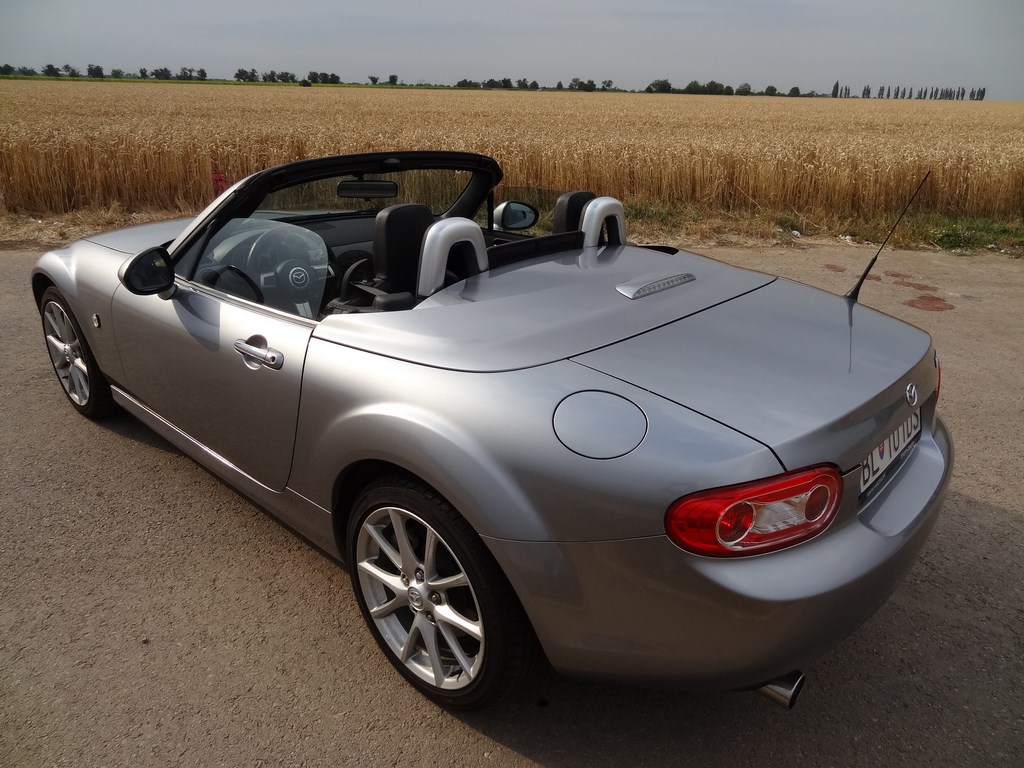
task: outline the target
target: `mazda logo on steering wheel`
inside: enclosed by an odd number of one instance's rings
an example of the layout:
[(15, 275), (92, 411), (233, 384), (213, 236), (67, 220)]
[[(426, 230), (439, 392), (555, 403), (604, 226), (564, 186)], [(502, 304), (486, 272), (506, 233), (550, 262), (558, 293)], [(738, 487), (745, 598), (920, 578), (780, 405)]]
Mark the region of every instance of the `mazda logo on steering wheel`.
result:
[(305, 288), (309, 281), (309, 275), (306, 269), (302, 267), (295, 267), (290, 270), (288, 277), (289, 281), (293, 287), (300, 289)]

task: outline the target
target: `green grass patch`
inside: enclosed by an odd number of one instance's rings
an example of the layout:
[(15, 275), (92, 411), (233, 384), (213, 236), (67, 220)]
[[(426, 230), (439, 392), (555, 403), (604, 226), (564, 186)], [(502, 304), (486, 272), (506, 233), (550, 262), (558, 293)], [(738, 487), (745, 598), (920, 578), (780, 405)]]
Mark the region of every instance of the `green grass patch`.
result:
[(808, 233), (805, 223), (805, 219), (801, 216), (795, 213), (786, 213), (777, 215), (773, 219), (776, 226), (786, 233), (797, 232), (801, 234)]
[(1024, 219), (1013, 222), (999, 222), (986, 219), (966, 219), (949, 222), (933, 231), (933, 240), (936, 245), (947, 250), (976, 250), (985, 249), (1012, 252), (1024, 251)]
[(639, 220), (667, 227), (674, 227), (681, 221), (691, 217), (686, 216), (686, 211), (673, 208), (657, 202), (641, 200), (629, 200), (623, 202), (624, 210), (627, 220)]
[[(832, 238), (877, 245), (885, 241), (896, 218), (861, 219), (819, 211), (807, 213), (792, 211), (721, 211), (700, 209), (690, 206), (674, 207), (651, 201), (624, 201), (628, 230), (634, 222), (636, 228), (645, 231), (653, 230), (662, 237), (675, 233), (684, 238), (699, 241), (741, 242), (750, 241), (789, 243), (794, 242), (793, 232), (799, 232), (801, 237)], [(889, 239), (887, 247), (908, 249), (937, 248), (953, 251), (975, 251), (986, 250), (1003, 252), (1015, 258), (1024, 258), (1024, 219), (1002, 221), (980, 218), (967, 219), (942, 216), (937, 214), (911, 212), (904, 217)]]
[[(1004, 221), (982, 218), (961, 218), (942, 216), (934, 213), (920, 214), (910, 213), (902, 220), (889, 241), (890, 245), (909, 248), (922, 247), (935, 247), (952, 251), (1000, 250), (1011, 254), (1024, 253), (1024, 220)], [(894, 222), (878, 219), (865, 221), (854, 220), (847, 222), (845, 234), (850, 235), (855, 241), (882, 243)]]

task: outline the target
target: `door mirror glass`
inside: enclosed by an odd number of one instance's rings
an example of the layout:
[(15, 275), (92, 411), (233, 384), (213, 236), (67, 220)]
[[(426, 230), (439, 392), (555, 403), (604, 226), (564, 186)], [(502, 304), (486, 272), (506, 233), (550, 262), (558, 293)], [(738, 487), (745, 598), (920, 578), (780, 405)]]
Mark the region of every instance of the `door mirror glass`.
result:
[(516, 201), (508, 201), (496, 206), (494, 213), (495, 228), (504, 231), (511, 231), (528, 229), (535, 225), (539, 219), (539, 213), (537, 209), (527, 203)]
[(172, 268), (168, 251), (163, 246), (157, 246), (143, 251), (135, 256), (128, 264), (121, 277), (121, 281), (130, 292), (139, 295), (147, 295), (160, 294), (170, 290), (174, 285), (174, 272)]

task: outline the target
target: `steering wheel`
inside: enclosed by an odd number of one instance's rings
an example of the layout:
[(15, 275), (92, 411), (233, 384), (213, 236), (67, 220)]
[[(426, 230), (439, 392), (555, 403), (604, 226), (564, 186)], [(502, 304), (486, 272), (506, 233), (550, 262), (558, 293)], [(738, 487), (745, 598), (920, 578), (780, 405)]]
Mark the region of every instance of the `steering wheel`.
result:
[(311, 319), (319, 308), (320, 296), (314, 295), (319, 277), (311, 253), (318, 245), (326, 251), (326, 246), (318, 236), (292, 226), (278, 226), (271, 228), (259, 235), (252, 244), (245, 259), (244, 270), (250, 277), (257, 274), (259, 287), (264, 290), (271, 300), (270, 305)]
[(370, 260), (365, 257), (351, 264), (345, 272), (341, 282), (340, 299), (342, 303), (349, 303), (357, 297), (368, 295), (359, 289), (359, 284), (368, 284), (373, 282), (374, 272)]
[[(197, 271), (196, 279), (202, 284), (211, 287), (218, 287), (218, 290), (223, 290), (232, 295), (241, 295), (235, 290), (218, 286), (222, 277), (228, 273), (240, 279), (252, 293), (252, 299), (256, 302), (262, 304), (266, 301), (262, 290), (253, 278), (238, 267), (232, 264), (218, 264), (220, 265), (204, 266)], [(242, 298), (250, 298), (243, 294)]]
[(234, 265), (228, 265), (223, 269), (241, 278), (254, 292), (256, 302), (262, 304), (266, 301), (263, 292), (260, 287), (246, 272)]

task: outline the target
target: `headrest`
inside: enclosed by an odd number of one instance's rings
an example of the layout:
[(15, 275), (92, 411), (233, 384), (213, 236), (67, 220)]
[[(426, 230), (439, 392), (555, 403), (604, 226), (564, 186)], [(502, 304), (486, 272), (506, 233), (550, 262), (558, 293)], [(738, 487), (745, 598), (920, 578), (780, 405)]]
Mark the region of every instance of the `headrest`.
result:
[(375, 222), (373, 256), (373, 265), (376, 276), (382, 283), (382, 289), (390, 293), (402, 291), (415, 292), (420, 254), (423, 238), (427, 230), (434, 221), (434, 216), (428, 206), (417, 204), (398, 204), (383, 209), (376, 215)]
[(576, 231), (581, 229), (581, 222), (583, 209), (588, 202), (596, 198), (595, 192), (579, 190), (564, 193), (556, 200), (552, 228), (553, 233), (558, 233)]

